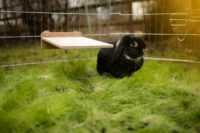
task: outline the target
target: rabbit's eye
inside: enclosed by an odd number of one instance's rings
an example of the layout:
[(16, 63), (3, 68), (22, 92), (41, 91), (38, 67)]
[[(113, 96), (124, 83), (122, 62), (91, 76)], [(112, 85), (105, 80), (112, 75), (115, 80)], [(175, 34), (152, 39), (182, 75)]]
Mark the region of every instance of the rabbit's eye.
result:
[(131, 45), (129, 46), (134, 47), (138, 47), (138, 43), (136, 42), (134, 42), (129, 44)]

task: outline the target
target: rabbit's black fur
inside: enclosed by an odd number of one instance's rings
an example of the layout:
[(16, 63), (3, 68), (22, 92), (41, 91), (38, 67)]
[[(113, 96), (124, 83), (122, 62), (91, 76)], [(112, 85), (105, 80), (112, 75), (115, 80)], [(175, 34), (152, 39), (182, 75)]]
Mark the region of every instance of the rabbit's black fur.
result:
[(146, 46), (143, 40), (139, 38), (134, 37), (127, 35), (125, 36), (123, 36), (120, 40), (113, 42), (109, 42), (115, 46), (112, 48), (103, 48), (99, 51), (98, 55), (97, 64), (97, 69), (100, 74), (108, 74), (113, 77), (120, 78), (124, 77), (125, 76), (129, 76), (134, 72), (140, 69), (142, 66), (144, 62), (143, 56), (146, 49)]

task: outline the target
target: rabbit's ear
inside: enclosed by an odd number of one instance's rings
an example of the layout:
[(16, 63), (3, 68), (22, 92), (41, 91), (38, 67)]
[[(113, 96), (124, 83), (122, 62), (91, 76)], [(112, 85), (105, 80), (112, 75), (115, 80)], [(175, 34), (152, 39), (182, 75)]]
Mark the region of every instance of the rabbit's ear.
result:
[(122, 54), (124, 50), (124, 47), (126, 47), (130, 45), (131, 37), (132, 36), (126, 35), (122, 37), (116, 44), (115, 46), (114, 44), (114, 52), (112, 60), (113, 63), (115, 63), (119, 58)]
[(114, 45), (114, 51), (113, 55), (112, 60), (113, 63), (117, 61), (121, 55), (123, 51), (124, 48), (122, 39), (121, 39), (117, 41), (116, 45)]

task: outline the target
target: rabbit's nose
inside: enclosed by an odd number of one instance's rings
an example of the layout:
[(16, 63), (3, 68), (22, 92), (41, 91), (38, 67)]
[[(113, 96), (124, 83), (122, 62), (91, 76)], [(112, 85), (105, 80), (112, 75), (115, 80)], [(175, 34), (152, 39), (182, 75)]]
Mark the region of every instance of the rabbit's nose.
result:
[(143, 53), (146, 54), (147, 54), (147, 48), (145, 48), (144, 50), (143, 48)]

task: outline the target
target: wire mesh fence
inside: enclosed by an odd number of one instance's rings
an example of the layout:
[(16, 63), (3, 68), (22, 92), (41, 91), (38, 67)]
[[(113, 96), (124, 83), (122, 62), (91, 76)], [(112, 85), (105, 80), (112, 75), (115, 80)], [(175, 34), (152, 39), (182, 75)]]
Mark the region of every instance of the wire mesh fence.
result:
[(78, 59), (93, 59), (97, 56), (98, 49), (57, 50), (44, 50), (40, 48), (40, 33), (46, 30), (60, 32), (74, 32), (78, 31), (83, 33), (83, 36), (103, 41), (108, 41), (117, 40), (122, 36), (128, 34), (143, 38), (147, 44), (148, 48), (148, 56), (157, 57), (173, 58), (177, 59), (178, 58), (186, 60), (200, 60), (200, 29), (198, 26), (200, 22), (200, 2), (197, 0), (173, 1), (175, 0), (47, 0), (0, 0), (0, 63), (0, 67), (23, 65), (30, 64), (37, 64), (55, 62), (59, 62)]

